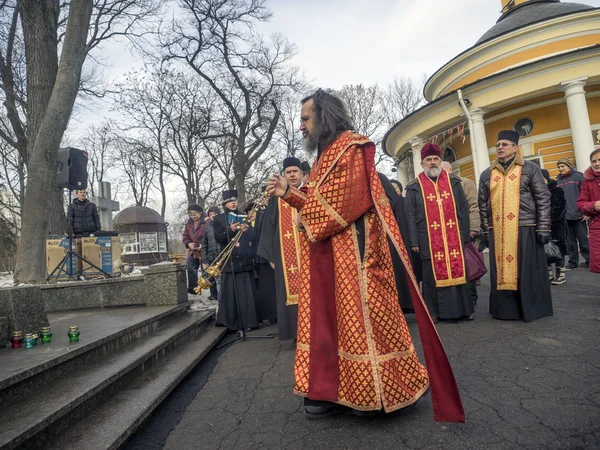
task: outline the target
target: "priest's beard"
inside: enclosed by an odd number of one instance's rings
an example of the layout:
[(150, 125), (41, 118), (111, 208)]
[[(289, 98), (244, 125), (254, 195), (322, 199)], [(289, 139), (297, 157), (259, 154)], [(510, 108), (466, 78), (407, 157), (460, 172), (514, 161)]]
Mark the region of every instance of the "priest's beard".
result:
[(438, 167), (431, 167), (427, 170), (425, 170), (426, 175), (431, 178), (435, 178), (439, 177), (440, 174), (442, 169)]
[(312, 132), (309, 133), (307, 129), (303, 137), (304, 151), (310, 156), (313, 157), (318, 150), (323, 148), (320, 141), (321, 131), (321, 127), (315, 123)]

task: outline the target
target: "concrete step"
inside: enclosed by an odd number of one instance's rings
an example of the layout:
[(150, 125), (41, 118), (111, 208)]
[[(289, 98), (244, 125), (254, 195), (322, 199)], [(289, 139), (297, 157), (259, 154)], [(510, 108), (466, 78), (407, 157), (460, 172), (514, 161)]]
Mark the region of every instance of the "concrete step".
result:
[(87, 450), (116, 449), (130, 437), (152, 412), (183, 379), (221, 339), (227, 330), (210, 326), (198, 340), (180, 346), (157, 364), (123, 384), (117, 393), (95, 408), (92, 414), (85, 417), (79, 417), (77, 421), (57, 437), (46, 442), (46, 448)]
[[(48, 314), (53, 335), (51, 344), (39, 345), (32, 350), (5, 348), (0, 349), (0, 404), (4, 406), (20, 401), (21, 397), (42, 388), (45, 384), (69, 374), (94, 361), (120, 351), (121, 347), (144, 337), (187, 312), (188, 302), (177, 305), (154, 307), (140, 307), (93, 309), (53, 313)], [(78, 325), (81, 332), (80, 342), (76, 343), (69, 343), (67, 333), (70, 325)]]
[(92, 410), (96, 404), (112, 394), (118, 387), (118, 382), (133, 370), (144, 371), (144, 366), (163, 356), (177, 346), (196, 338), (202, 333), (213, 314), (207, 313), (187, 313), (158, 328), (144, 338), (131, 340), (102, 357), (93, 359), (84, 365), (49, 382), (40, 388), (21, 396), (20, 400), (0, 409), (0, 423), (12, 425), (0, 428), (0, 449), (11, 449), (20, 446), (26, 448), (34, 448), (44, 446), (44, 442), (55, 433), (59, 432), (81, 414), (82, 410)]

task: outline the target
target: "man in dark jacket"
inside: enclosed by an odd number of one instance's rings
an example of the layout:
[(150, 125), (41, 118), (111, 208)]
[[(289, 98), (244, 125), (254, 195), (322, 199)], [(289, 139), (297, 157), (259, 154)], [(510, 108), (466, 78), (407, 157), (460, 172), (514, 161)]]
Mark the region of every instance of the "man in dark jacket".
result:
[(69, 208), (67, 217), (70, 218), (72, 225), (72, 232), (75, 237), (87, 237), (101, 229), (100, 219), (96, 205), (87, 199), (87, 192), (84, 190), (76, 190), (76, 196)]
[(474, 307), (467, 279), (466, 266), (464, 262), (464, 245), (469, 242), (469, 209), (460, 179), (447, 173), (441, 166), (441, 148), (431, 143), (424, 146), (421, 152), (422, 164), (424, 171), (406, 187), (406, 217), (411, 250), (418, 254), (422, 261), (422, 289), (424, 298), (434, 322), (446, 319), (473, 319)]
[(497, 160), (481, 173), (478, 198), (481, 221), (481, 227), (485, 241), (489, 242), (491, 287), (490, 300), (490, 314), (495, 318), (505, 320), (523, 319), (527, 323), (553, 314), (552, 302), (544, 246), (551, 239), (550, 194), (543, 176), (540, 167), (517, 154), (519, 134), (512, 130), (504, 130), (499, 133), (496, 146)]
[[(215, 217), (220, 213), (220, 209), (216, 206), (214, 206), (209, 208), (207, 212), (206, 223), (202, 239), (201, 252), (202, 267), (204, 271), (214, 262), (219, 254), (219, 246), (215, 237), (214, 224), (213, 222)], [(211, 286), (209, 300), (218, 300), (218, 291), (216, 282)]]
[(227, 190), (222, 193), (225, 212), (215, 217), (214, 221), (215, 237), (223, 249), (236, 235), (239, 231), (243, 232), (231, 255), (222, 268), (222, 278), (219, 295), (219, 305), (217, 317), (217, 325), (224, 325), (231, 331), (258, 328), (258, 321), (256, 303), (256, 285), (254, 279), (254, 261), (256, 254), (256, 236), (254, 228), (242, 222), (245, 216), (238, 213), (237, 190)]
[(573, 170), (571, 161), (568, 158), (558, 159), (557, 166), (560, 173), (557, 178), (558, 187), (562, 188), (564, 192), (567, 204), (566, 218), (569, 232), (569, 251), (568, 256), (569, 260), (565, 270), (576, 269), (579, 265), (579, 250), (586, 261), (581, 266), (587, 268), (589, 265), (589, 247), (587, 226), (582, 214), (577, 208), (576, 203), (580, 195), (581, 187), (584, 181), (583, 173)]
[(182, 239), (183, 243), (187, 249), (187, 255), (186, 260), (188, 276), (188, 293), (194, 295), (197, 293), (193, 289), (198, 287), (198, 272), (201, 262), (201, 247), (204, 229), (206, 225), (202, 207), (197, 204), (190, 204), (187, 210), (189, 219), (185, 226)]

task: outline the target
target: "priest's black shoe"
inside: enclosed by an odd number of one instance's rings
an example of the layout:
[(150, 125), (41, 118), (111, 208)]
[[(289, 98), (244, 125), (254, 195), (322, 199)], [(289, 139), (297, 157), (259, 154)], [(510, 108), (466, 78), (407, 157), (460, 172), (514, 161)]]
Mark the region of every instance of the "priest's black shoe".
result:
[(315, 401), (305, 398), (304, 403), (304, 407), (305, 417), (310, 420), (315, 420), (322, 419), (342, 414), (344, 414), (350, 410), (349, 408), (335, 403), (322, 401)]

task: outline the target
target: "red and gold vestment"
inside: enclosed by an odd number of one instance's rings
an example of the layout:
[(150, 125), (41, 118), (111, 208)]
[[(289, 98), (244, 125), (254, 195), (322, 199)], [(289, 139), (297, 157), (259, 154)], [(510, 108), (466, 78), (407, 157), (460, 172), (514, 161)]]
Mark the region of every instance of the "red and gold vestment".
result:
[[(298, 308), (298, 337), (295, 368), (295, 393), (316, 400), (332, 401), (360, 410), (383, 410), (390, 412), (410, 405), (419, 399), (427, 389), (430, 381), (435, 419), (439, 421), (464, 422), (464, 413), (452, 371), (434, 326), (427, 312), (393, 213), (374, 166), (375, 145), (367, 138), (348, 131), (343, 133), (324, 151), (313, 165), (307, 193), (291, 187), (283, 198), (299, 211), (302, 278)], [(408, 277), (429, 373), (418, 359), (408, 327), (398, 301), (388, 237), (392, 242), (402, 261)], [(364, 216), (364, 255), (361, 259), (355, 221)]]

